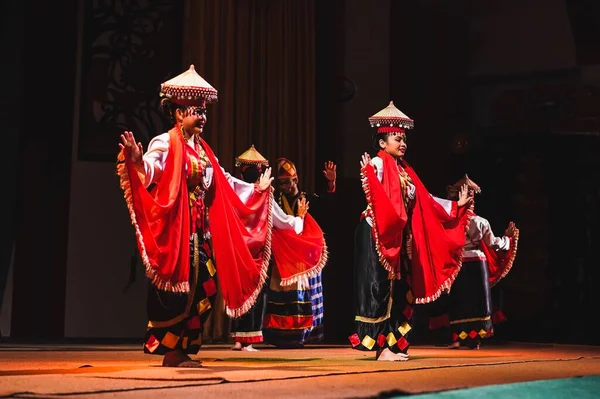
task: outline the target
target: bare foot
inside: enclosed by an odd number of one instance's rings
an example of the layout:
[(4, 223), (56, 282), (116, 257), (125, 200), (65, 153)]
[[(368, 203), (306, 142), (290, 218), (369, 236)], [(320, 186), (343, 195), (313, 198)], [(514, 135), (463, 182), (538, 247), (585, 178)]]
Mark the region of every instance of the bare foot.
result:
[(403, 353), (401, 352), (396, 354), (395, 353), (396, 359), (396, 361), (408, 361), (409, 359), (409, 355), (407, 353)]
[(165, 367), (178, 367), (193, 368), (197, 368), (201, 367), (201, 361), (192, 360), (188, 355), (184, 353), (180, 350), (175, 350), (165, 354), (162, 364)]
[(403, 359), (392, 352), (389, 348), (386, 348), (381, 351), (378, 351), (376, 356), (376, 360), (379, 361), (397, 361), (408, 360), (408, 357), (407, 357)]
[(235, 342), (234, 346), (230, 349), (236, 351), (240, 351), (257, 352), (258, 350), (252, 347), (252, 344), (243, 344), (240, 342)]
[(242, 346), (241, 342), (235, 342), (234, 346), (231, 349), (231, 350), (238, 351), (242, 350), (243, 346)]
[(178, 364), (176, 367), (185, 368), (200, 368), (203, 366), (202, 365), (201, 361), (194, 360), (190, 360), (188, 361), (184, 361)]
[(456, 349), (460, 348), (460, 342), (456, 341), (456, 342), (451, 343), (453, 344), (448, 345), (448, 348), (452, 349)]

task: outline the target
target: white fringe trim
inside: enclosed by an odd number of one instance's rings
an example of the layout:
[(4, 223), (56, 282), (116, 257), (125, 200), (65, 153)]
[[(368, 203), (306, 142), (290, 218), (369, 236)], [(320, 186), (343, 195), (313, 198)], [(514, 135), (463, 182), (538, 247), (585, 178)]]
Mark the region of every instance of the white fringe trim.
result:
[[(414, 302), (417, 304), (424, 304), (432, 302), (438, 299), (444, 291), (449, 291), (456, 278), (462, 267), (463, 260), (462, 251), (461, 247), (457, 267), (451, 276), (443, 282), (435, 293), (431, 295), (426, 297), (420, 298), (415, 297)], [(471, 220), (474, 216), (474, 204), (472, 203), (467, 211), (466, 223), (464, 227), (465, 231), (465, 235), (467, 233)]]
[(190, 287), (188, 281), (174, 284), (170, 281), (164, 279), (158, 275), (156, 271), (157, 265), (152, 265), (148, 257), (143, 239), (137, 220), (133, 205), (133, 199), (131, 189), (131, 185), (125, 161), (124, 149), (117, 155), (120, 162), (117, 166), (117, 174), (120, 179), (120, 187), (124, 192), (124, 196), (130, 216), (132, 224), (135, 230), (138, 246), (143, 263), (145, 267), (145, 274), (156, 287), (161, 290), (179, 293), (189, 293)]
[(500, 281), (509, 273), (512, 268), (517, 253), (519, 238), (519, 229), (515, 229), (515, 233), (511, 239), (511, 247), (509, 250), (511, 254), (507, 264), (501, 275), (490, 287), (491, 288), (493, 287)]
[(319, 261), (316, 266), (304, 272), (293, 275), (284, 279), (282, 278), (279, 284), (283, 286), (288, 286), (300, 281), (304, 281), (311, 277), (317, 276), (323, 269), (328, 260), (328, 248), (325, 240), (323, 237), (323, 249)]
[(272, 188), (269, 192), (268, 203), (268, 210), (267, 233), (261, 266), (259, 282), (255, 290), (252, 294), (240, 307), (233, 309), (226, 305), (226, 312), (229, 317), (236, 318), (240, 317), (249, 311), (254, 305), (263, 288), (267, 278), (268, 268), (271, 256), (272, 230), (273, 225), (272, 220), (272, 213), (273, 191)]
[(381, 252), (381, 246), (377, 230), (377, 224), (372, 208), (372, 199), (370, 187), (366, 173), (368, 165), (361, 169), (361, 177), (362, 187), (366, 197), (367, 205), (366, 214), (370, 217), (372, 222), (372, 226), (371, 230), (375, 243), (376, 252), (377, 252), (380, 263), (389, 274), (390, 279), (401, 279), (401, 272), (396, 273), (385, 256)]

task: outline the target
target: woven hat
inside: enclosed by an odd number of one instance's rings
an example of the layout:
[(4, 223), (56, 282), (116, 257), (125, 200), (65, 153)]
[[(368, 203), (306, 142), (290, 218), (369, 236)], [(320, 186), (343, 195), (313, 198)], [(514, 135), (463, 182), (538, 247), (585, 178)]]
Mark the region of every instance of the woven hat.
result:
[(169, 98), (171, 102), (183, 105), (199, 105), (203, 102), (212, 103), (217, 101), (217, 90), (213, 87), (195, 71), (194, 65), (190, 65), (189, 69), (181, 74), (161, 84), (161, 90), (160, 95)]
[(380, 111), (368, 118), (370, 123), (371, 127), (378, 127), (377, 133), (404, 132), (404, 129), (409, 129), (414, 127), (414, 121), (397, 108), (395, 106), (391, 100), (389, 105)]
[(240, 167), (242, 164), (259, 165), (263, 165), (267, 167), (269, 166), (268, 160), (261, 155), (255, 148), (253, 144), (251, 147), (239, 156), (235, 158), (236, 163), (235, 164), (236, 167)]
[(285, 158), (279, 158), (277, 161), (278, 168), (277, 173), (277, 177), (279, 180), (288, 178), (292, 178), (297, 177), (297, 171), (295, 166), (293, 162)]

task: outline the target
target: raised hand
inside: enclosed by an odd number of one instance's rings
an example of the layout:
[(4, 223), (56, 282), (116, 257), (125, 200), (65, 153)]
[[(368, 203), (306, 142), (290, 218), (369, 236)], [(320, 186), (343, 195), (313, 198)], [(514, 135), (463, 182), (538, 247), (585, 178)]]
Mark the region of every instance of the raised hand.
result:
[(264, 173), (262, 173), (257, 184), (258, 188), (258, 190), (262, 192), (266, 190), (271, 187), (271, 182), (273, 181), (273, 177), (271, 177), (271, 169), (270, 167), (266, 169)]
[(325, 177), (328, 181), (335, 181), (336, 179), (336, 169), (337, 167), (335, 163), (331, 161), (327, 161), (324, 165), (324, 170), (322, 171)]
[(131, 131), (125, 131), (121, 136), (122, 143), (119, 143), (119, 148), (123, 149), (127, 147), (130, 151), (131, 162), (135, 165), (140, 166), (142, 163), (143, 147), (141, 142), (136, 143), (135, 137)]
[(460, 190), (459, 194), (459, 198), (457, 204), (460, 207), (464, 206), (471, 203), (473, 201), (473, 197), (469, 194), (469, 189), (467, 184), (463, 184)]
[(361, 164), (361, 169), (365, 167), (369, 164), (371, 164), (371, 159), (369, 154), (365, 152), (362, 156), (361, 159), (360, 166)]
[(309, 202), (305, 200), (307, 199), (305, 198), (300, 198), (298, 201), (298, 216), (302, 218), (304, 218), (309, 208)]
[(516, 227), (515, 223), (511, 221), (505, 231), (504, 235), (508, 237), (513, 237), (515, 233), (516, 229)]

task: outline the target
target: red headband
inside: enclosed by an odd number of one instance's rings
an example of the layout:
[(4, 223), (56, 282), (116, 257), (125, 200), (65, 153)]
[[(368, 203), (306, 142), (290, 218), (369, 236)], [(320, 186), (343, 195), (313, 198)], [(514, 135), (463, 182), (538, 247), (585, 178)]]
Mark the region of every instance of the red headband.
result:
[(378, 134), (393, 133), (405, 133), (405, 129), (403, 128), (398, 127), (394, 126), (381, 126), (383, 127), (378, 127), (377, 132)]

